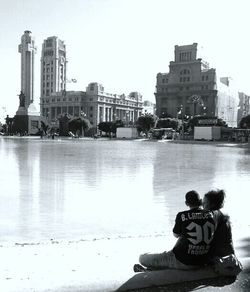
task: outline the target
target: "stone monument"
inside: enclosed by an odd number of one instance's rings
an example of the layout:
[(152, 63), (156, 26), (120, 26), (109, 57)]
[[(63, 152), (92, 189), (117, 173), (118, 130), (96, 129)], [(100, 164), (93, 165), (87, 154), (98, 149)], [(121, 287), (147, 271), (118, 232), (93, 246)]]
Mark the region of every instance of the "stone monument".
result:
[(13, 132), (25, 133), (30, 134), (36, 134), (40, 126), (40, 114), (37, 110), (33, 102), (34, 100), (34, 62), (36, 50), (34, 39), (31, 35), (31, 31), (26, 30), (21, 38), (21, 43), (18, 48), (19, 53), (21, 53), (21, 91), (19, 95), (19, 105), (18, 109), (14, 118), (13, 128)]

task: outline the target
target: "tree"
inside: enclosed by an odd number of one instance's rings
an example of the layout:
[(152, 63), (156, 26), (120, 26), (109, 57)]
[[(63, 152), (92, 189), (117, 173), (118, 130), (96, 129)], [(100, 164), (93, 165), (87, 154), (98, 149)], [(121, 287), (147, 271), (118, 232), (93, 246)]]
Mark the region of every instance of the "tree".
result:
[(243, 117), (240, 122), (240, 128), (247, 129), (249, 129), (250, 127), (250, 115), (246, 115), (248, 116)]
[(104, 132), (109, 135), (111, 134), (111, 131), (112, 133), (114, 129), (113, 124), (113, 122), (102, 122), (98, 124), (98, 129), (103, 132)]
[(41, 131), (43, 131), (46, 136), (47, 134), (47, 132), (49, 128), (49, 125), (42, 121), (41, 122)]
[(140, 133), (141, 131), (144, 132), (147, 136), (148, 134), (149, 130), (154, 127), (155, 121), (154, 116), (150, 114), (146, 114), (141, 116), (137, 119), (136, 124), (137, 129)]
[(69, 131), (73, 132), (75, 135), (77, 132), (81, 133), (82, 136), (84, 136), (85, 131), (86, 131), (91, 128), (91, 124), (89, 120), (85, 118), (79, 117), (80, 118), (75, 118), (69, 121), (68, 126)]
[(111, 133), (116, 134), (117, 128), (120, 127), (124, 127), (124, 122), (123, 124), (122, 120), (118, 120), (114, 122), (102, 122), (98, 124), (98, 129), (101, 131), (107, 133), (110, 137), (111, 135)]
[(70, 119), (66, 113), (65, 114), (58, 118), (59, 122), (59, 135), (62, 136), (68, 136), (69, 130), (69, 121)]

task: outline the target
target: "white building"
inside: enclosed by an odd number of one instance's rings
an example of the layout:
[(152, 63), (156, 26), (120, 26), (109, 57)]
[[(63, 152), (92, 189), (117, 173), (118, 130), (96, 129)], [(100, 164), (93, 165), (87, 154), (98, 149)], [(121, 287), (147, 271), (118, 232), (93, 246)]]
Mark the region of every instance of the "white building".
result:
[(149, 114), (154, 115), (156, 110), (156, 107), (154, 103), (150, 101), (146, 100), (143, 103), (142, 115), (143, 114)]
[(103, 86), (96, 82), (92, 82), (87, 86), (86, 91), (71, 91), (55, 92), (48, 96), (41, 97), (41, 114), (47, 119), (49, 123), (55, 123), (60, 116), (67, 114), (72, 117), (77, 117), (84, 116), (89, 120), (93, 127), (97, 127), (100, 122), (109, 122), (118, 120), (122, 120), (126, 124), (131, 125), (135, 123), (138, 118), (142, 113), (142, 95), (137, 92), (132, 92), (128, 95), (122, 94), (117, 94), (105, 92)]
[(215, 109), (216, 109), (215, 115), (219, 118), (223, 119), (227, 124), (230, 127), (237, 127), (237, 115), (239, 102), (239, 98), (238, 91), (233, 82), (232, 78), (226, 77), (221, 77), (217, 82), (217, 94), (216, 105)]

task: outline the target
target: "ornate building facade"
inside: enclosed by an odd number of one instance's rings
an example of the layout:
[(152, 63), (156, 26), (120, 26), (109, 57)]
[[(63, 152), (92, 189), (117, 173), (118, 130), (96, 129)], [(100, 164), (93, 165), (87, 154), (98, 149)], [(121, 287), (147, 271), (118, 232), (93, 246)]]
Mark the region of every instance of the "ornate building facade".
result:
[(119, 95), (119, 94), (106, 93), (102, 84), (96, 83), (91, 83), (87, 86), (86, 91), (65, 91), (51, 93), (50, 96), (45, 96), (41, 98), (41, 113), (46, 118), (49, 123), (54, 124), (58, 123), (58, 118), (66, 114), (72, 117), (85, 117), (89, 120), (93, 127), (97, 127), (100, 122), (109, 121), (121, 120), (126, 124), (133, 124), (142, 113), (142, 107), (143, 103), (141, 94), (137, 92), (132, 92), (128, 95), (123, 94)]
[(180, 114), (190, 117), (197, 115), (203, 115), (211, 117), (228, 118), (226, 121), (229, 126), (237, 126), (237, 105), (238, 95), (234, 93), (231, 94), (229, 82), (226, 86), (222, 79), (218, 81), (222, 83), (230, 90), (224, 91), (224, 94), (218, 94), (216, 71), (214, 68), (209, 68), (208, 63), (197, 57), (197, 43), (191, 44), (193, 45), (175, 46), (175, 60), (170, 62), (168, 73), (157, 73), (157, 79), (155, 96), (156, 100), (156, 114), (159, 116), (167, 116), (176, 117)]

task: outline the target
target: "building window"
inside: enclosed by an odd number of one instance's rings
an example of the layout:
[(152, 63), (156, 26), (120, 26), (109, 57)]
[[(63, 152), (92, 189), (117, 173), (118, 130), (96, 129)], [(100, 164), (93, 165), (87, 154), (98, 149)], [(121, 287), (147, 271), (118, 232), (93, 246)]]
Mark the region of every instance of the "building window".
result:
[(73, 106), (69, 106), (68, 109), (68, 113), (71, 115), (73, 115)]
[(49, 87), (49, 82), (48, 83), (47, 81), (46, 86)]
[(75, 106), (74, 109), (74, 114), (75, 116), (79, 116), (80, 114), (80, 110), (79, 106)]
[(93, 106), (91, 106), (90, 109), (90, 111), (93, 111)]

